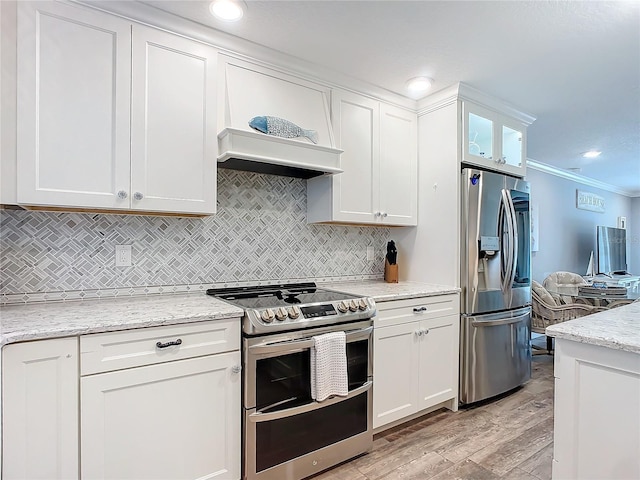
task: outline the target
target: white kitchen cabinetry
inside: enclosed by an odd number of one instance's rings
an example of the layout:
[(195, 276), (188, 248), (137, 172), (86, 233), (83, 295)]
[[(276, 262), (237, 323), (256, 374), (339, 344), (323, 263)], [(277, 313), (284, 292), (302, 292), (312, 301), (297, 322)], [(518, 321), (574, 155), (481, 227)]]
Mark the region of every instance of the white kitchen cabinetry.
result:
[(368, 97), (336, 89), (332, 93), (332, 120), (337, 147), (343, 150), (340, 166), (345, 172), (329, 177), (318, 177), (308, 180), (307, 188), (308, 198), (308, 223), (332, 222), (411, 226), (417, 223), (417, 116), (406, 110), (376, 101)]
[(572, 479), (640, 479), (640, 354), (561, 338), (557, 338), (554, 359), (555, 392), (554, 409), (554, 446), (552, 476), (553, 480)]
[(108, 14), (58, 2), (20, 2), (18, 6), (17, 61), (17, 163), (16, 202), (20, 205), (196, 214), (215, 214), (216, 183), (215, 84), (217, 51), (203, 44), (161, 31), (137, 25)]
[(216, 127), (216, 76), (217, 50), (204, 44), (148, 27), (133, 25), (132, 49), (131, 120), (131, 210), (212, 214), (216, 212), (216, 164), (217, 150)]
[(374, 374), (375, 384), (373, 402), (373, 425), (374, 429), (393, 423), (438, 406), (444, 406), (457, 411), (458, 380), (459, 300), (458, 294), (378, 303), (378, 315), (375, 320), (374, 339)]
[(3, 480), (22, 479), (79, 479), (78, 448), (78, 338), (69, 338), (45, 340), (6, 345), (2, 351), (2, 416), (3, 456), (2, 475)]
[(521, 177), (525, 177), (526, 169), (526, 125), (509, 116), (465, 100), (462, 102), (463, 108), (463, 132), (462, 161), (471, 164)]
[(81, 470), (83, 479), (176, 479), (218, 478), (234, 480), (240, 478), (240, 429), (241, 423), (239, 321), (235, 319), (227, 322), (223, 321), (82, 336), (81, 341), (82, 376), (81, 381)]
[(210, 479), (239, 480), (241, 456), (241, 394), (240, 321), (236, 318), (171, 326), (155, 327), (5, 345), (2, 350), (2, 480), (41, 478), (49, 480), (90, 479)]
[[(493, 162), (479, 156), (472, 158), (467, 151), (470, 141), (483, 145), (483, 138), (490, 139), (492, 156), (501, 149), (496, 143), (516, 145), (517, 134), (508, 136), (509, 140), (497, 142), (494, 137), (497, 125), (503, 125), (522, 132), (522, 141), (515, 146), (507, 147), (511, 151), (522, 147), (522, 159), (526, 158), (525, 127), (534, 121), (534, 117), (518, 111), (463, 84), (458, 84), (433, 94), (419, 102), (418, 131), (419, 160), (418, 185), (420, 206), (417, 229), (400, 229), (393, 234), (397, 246), (400, 280), (409, 280), (456, 286), (460, 285), (460, 223), (461, 171), (463, 164), (471, 163), (488, 169), (497, 170), (517, 176), (523, 176), (525, 172), (524, 163), (518, 167)], [(465, 120), (467, 111), (478, 116), (471, 122), (474, 132), (469, 141), (469, 122)], [(489, 150), (485, 145), (481, 150), (473, 150), (487, 154)], [(514, 156), (508, 153), (507, 158)]]

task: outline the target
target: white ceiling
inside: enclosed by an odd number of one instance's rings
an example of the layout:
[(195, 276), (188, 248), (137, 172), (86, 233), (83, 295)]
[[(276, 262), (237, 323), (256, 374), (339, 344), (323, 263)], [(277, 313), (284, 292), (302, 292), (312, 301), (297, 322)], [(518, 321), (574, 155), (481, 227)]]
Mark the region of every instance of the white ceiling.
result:
[[(640, 196), (640, 2), (556, 1), (257, 1), (248, 0), (244, 18), (238, 23), (223, 23), (210, 16), (207, 1), (160, 1), (145, 3), (194, 21), (362, 80), (405, 96), (404, 84), (411, 76), (424, 75), (434, 78), (434, 91), (460, 81), (505, 101), (538, 118), (528, 130), (528, 158), (564, 169), (580, 169), (580, 175), (604, 182)], [(591, 149), (603, 150), (603, 154), (596, 160), (583, 159), (581, 153)]]

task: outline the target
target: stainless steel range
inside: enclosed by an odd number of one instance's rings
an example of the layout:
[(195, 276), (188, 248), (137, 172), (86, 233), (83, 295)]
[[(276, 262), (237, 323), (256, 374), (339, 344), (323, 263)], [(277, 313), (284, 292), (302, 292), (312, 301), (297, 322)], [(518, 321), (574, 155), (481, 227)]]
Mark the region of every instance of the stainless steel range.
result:
[[(244, 309), (242, 330), (243, 340), (243, 478), (249, 480), (299, 480), (367, 451), (372, 446), (372, 344), (373, 320), (376, 310), (374, 300), (317, 287), (315, 283), (294, 284), (218, 289), (209, 289), (207, 293)], [(345, 331), (349, 395), (331, 397), (321, 402), (314, 401), (311, 396), (310, 358), (315, 336), (336, 331)]]

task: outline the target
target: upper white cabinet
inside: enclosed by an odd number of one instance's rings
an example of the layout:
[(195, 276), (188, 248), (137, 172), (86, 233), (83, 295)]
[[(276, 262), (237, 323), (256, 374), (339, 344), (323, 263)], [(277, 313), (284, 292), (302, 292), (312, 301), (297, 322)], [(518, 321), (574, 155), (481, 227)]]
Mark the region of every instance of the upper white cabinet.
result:
[(17, 204), (28, 205), (196, 214), (215, 214), (216, 184), (215, 94), (217, 50), (200, 43), (161, 31), (137, 25), (104, 13), (55, 2), (20, 2), (18, 11), (17, 102)]
[[(418, 217), (419, 228), (399, 230), (393, 234), (398, 250), (403, 253), (398, 260), (401, 279), (452, 285), (460, 285), (460, 182), (462, 164), (469, 164), (519, 177), (525, 176), (526, 142), (526, 128), (535, 118), (484, 94), (464, 84), (460, 83), (430, 95), (419, 102), (418, 125), (419, 168), (418, 177), (418, 189), (420, 197), (420, 207)], [(505, 157), (505, 163), (494, 161)]]
[(23, 204), (107, 208), (128, 208), (118, 196), (118, 190), (129, 193), (130, 163), (130, 132), (131, 24), (116, 17), (54, 2), (18, 2), (17, 108), (17, 202)]
[(78, 425), (78, 339), (74, 337), (13, 344), (5, 346), (2, 350), (2, 421), (3, 455), (2, 476), (3, 480), (24, 479), (62, 479), (69, 480), (79, 478), (78, 459), (79, 430)]
[(150, 28), (134, 25), (132, 41), (131, 177), (131, 208), (135, 210), (213, 214), (216, 210), (216, 70), (217, 50), (198, 42)]
[(511, 117), (465, 100), (462, 104), (463, 120), (463, 130), (462, 161), (494, 170), (498, 170), (522, 177), (526, 174), (526, 125)]
[(331, 177), (319, 177), (308, 180), (308, 223), (333, 222), (411, 226), (417, 223), (417, 116), (406, 110), (379, 102), (368, 97), (335, 89), (332, 93), (332, 120), (337, 146), (343, 150), (340, 166), (345, 172)]

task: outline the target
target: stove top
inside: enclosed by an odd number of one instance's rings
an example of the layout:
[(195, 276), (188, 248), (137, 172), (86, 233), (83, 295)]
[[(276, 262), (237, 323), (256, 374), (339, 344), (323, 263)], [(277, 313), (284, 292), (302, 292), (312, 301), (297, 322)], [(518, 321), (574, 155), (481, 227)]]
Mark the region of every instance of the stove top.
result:
[(316, 287), (314, 282), (300, 283), (215, 289), (206, 290), (208, 294), (246, 310), (243, 319), (243, 332), (248, 335), (266, 334), (359, 320), (375, 316), (375, 304), (372, 299)]

